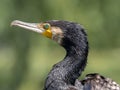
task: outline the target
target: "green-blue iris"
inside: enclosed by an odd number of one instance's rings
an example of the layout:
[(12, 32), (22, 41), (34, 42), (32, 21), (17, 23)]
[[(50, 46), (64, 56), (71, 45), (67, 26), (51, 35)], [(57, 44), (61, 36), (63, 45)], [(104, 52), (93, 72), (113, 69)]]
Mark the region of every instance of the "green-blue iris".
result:
[(46, 30), (50, 28), (50, 24), (47, 23), (43, 25), (43, 28)]

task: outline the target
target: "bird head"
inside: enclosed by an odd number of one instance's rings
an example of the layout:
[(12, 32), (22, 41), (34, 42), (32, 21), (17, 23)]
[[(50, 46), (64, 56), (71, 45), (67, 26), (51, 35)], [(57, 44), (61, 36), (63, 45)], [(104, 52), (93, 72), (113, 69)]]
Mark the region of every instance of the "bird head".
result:
[(63, 33), (60, 27), (55, 26), (53, 25), (49, 22), (34, 23), (29, 23), (17, 20), (14, 20), (11, 24), (12, 26), (16, 26), (24, 28), (24, 29), (36, 32), (44, 36), (54, 40), (59, 43), (61, 43), (62, 37), (63, 37)]
[(29, 23), (17, 20), (14, 21), (10, 24), (13, 26), (18, 26), (26, 29), (29, 30), (36, 32), (55, 41), (59, 44), (63, 46), (65, 48), (69, 48), (71, 46), (75, 46), (75, 48), (77, 44), (79, 46), (81, 41), (82, 42), (83, 42), (83, 43), (80, 44), (84, 44), (84, 43), (83, 41), (85, 41), (87, 42), (86, 33), (85, 34), (84, 30), (81, 25), (73, 22), (64, 21), (56, 20), (52, 20), (44, 22), (38, 23)]

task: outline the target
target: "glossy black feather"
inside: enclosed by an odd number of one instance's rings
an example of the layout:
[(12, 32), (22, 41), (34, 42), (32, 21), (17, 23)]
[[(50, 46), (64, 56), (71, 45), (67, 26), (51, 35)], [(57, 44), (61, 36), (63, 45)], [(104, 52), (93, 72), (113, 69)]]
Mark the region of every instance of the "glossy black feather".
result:
[[(77, 80), (78, 78), (82, 73), (83, 70), (84, 72), (85, 65), (86, 67), (88, 52), (88, 46), (87, 35), (83, 27), (79, 24), (73, 22), (63, 21), (57, 21), (53, 20), (55, 21), (47, 21), (48, 24), (49, 22), (51, 26), (59, 27), (62, 30), (64, 38), (63, 36), (62, 40), (61, 45), (62, 46), (64, 47), (66, 51), (66, 55), (64, 59), (58, 63), (54, 65), (52, 69), (48, 75), (47, 80), (46, 78), (45, 86), (44, 90), (120, 90), (120, 88), (118, 84), (113, 85), (117, 89), (114, 89), (110, 87), (108, 88), (109, 84), (112, 85), (111, 82), (111, 81), (106, 82), (104, 77), (97, 74), (90, 74), (85, 77), (87, 78), (81, 81)], [(100, 77), (100, 82), (97, 83), (96, 80), (98, 80), (98, 77)], [(100, 84), (103, 83), (102, 85)], [(105, 82), (105, 86), (104, 84)], [(105, 87), (107, 88), (104, 88)]]

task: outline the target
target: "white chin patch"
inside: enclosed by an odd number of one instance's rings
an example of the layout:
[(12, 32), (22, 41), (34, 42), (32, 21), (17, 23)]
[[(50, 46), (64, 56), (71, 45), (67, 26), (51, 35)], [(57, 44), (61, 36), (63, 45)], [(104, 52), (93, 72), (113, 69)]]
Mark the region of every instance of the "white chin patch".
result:
[(62, 38), (64, 38), (59, 35), (53, 35), (52, 39), (58, 43), (61, 44), (62, 42)]
[(62, 42), (63, 36), (64, 38), (62, 30), (58, 27), (51, 27), (52, 35), (52, 39), (58, 43), (61, 44)]

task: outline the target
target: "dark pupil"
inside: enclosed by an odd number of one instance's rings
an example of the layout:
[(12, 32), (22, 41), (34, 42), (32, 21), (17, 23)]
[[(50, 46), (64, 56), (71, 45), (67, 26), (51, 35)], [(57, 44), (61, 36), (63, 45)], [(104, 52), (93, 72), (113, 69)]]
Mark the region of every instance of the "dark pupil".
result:
[(45, 26), (44, 24), (44, 29), (49, 29), (49, 25), (47, 23)]

